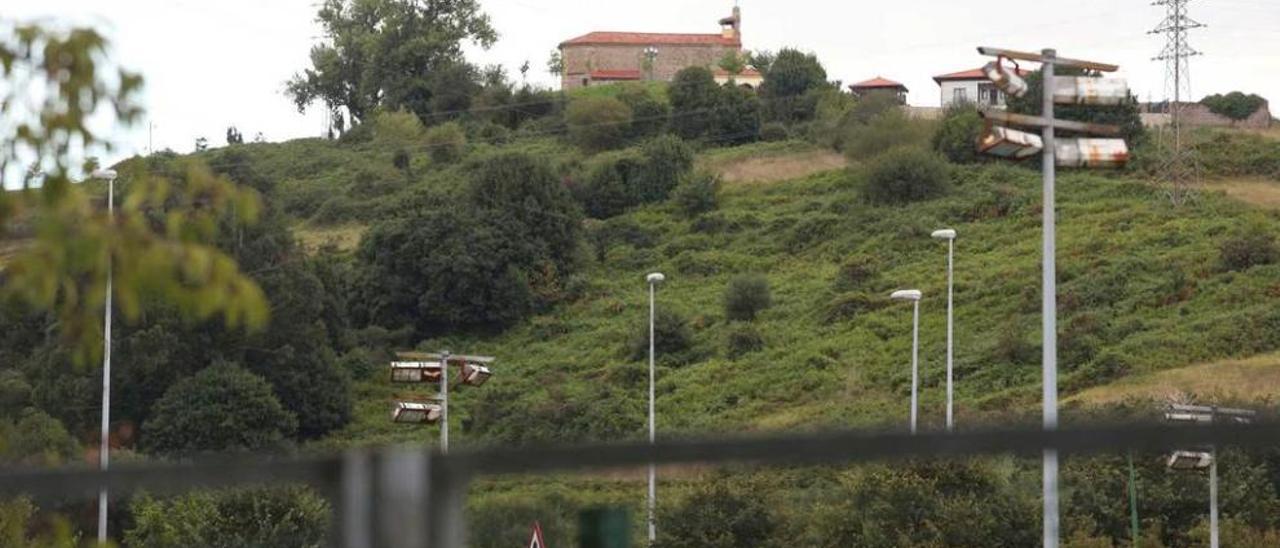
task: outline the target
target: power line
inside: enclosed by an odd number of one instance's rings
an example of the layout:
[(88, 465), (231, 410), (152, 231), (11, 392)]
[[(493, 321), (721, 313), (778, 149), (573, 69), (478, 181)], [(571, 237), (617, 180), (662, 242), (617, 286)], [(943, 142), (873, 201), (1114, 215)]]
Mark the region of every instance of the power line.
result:
[(1161, 177), (1168, 185), (1168, 192), (1175, 205), (1181, 203), (1189, 192), (1190, 185), (1198, 182), (1198, 171), (1183, 145), (1183, 97), (1191, 97), (1189, 59), (1203, 54), (1191, 46), (1187, 38), (1189, 31), (1206, 27), (1205, 25), (1191, 18), (1188, 13), (1188, 0), (1156, 0), (1151, 5), (1166, 7), (1166, 14), (1160, 24), (1148, 34), (1166, 35), (1166, 44), (1154, 61), (1164, 61), (1166, 69), (1166, 96), (1171, 95), (1170, 112), (1171, 118), (1172, 146), (1169, 157), (1161, 169)]

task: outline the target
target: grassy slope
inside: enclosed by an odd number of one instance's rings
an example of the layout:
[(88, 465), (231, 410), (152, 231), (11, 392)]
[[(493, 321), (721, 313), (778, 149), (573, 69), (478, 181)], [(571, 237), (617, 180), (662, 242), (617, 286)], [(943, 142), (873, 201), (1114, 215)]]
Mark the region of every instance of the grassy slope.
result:
[[(500, 356), (496, 380), (481, 390), (458, 395), (456, 416), (463, 427), (459, 440), (517, 442), (634, 437), (642, 432), (645, 368), (627, 357), (628, 342), (646, 317), (644, 273), (659, 269), (669, 274), (658, 303), (691, 319), (698, 358), (686, 366), (661, 368), (658, 387), (659, 429), (667, 433), (725, 432), (891, 424), (905, 422), (909, 379), (910, 309), (884, 302), (891, 289), (916, 286), (927, 294), (922, 310), (922, 422), (938, 424), (942, 418), (944, 350), (944, 249), (927, 237), (932, 228), (951, 225), (961, 232), (956, 269), (958, 421), (971, 421), (985, 414), (1035, 410), (1038, 400), (1039, 250), (1038, 175), (1018, 168), (965, 169), (956, 192), (948, 198), (898, 208), (864, 206), (841, 171), (783, 183), (728, 187), (715, 223), (698, 223), (663, 204), (627, 215), (655, 232), (657, 244), (646, 249), (615, 245), (604, 261), (584, 264), (588, 285), (585, 296), (498, 336), (426, 341), (423, 348), (443, 346)], [(1259, 267), (1243, 273), (1223, 273), (1217, 266), (1217, 242), (1251, 217), (1276, 227), (1276, 220), (1214, 195), (1182, 209), (1172, 209), (1144, 184), (1070, 173), (1060, 180), (1059, 261), (1064, 331), (1084, 331), (1074, 341), (1083, 357), (1063, 356), (1063, 386), (1068, 395), (1097, 383), (1104, 359), (1119, 354), (1133, 373), (1146, 373), (1276, 347), (1258, 326), (1280, 292), (1280, 266)], [(719, 301), (727, 279), (738, 272), (764, 272), (771, 281), (776, 305), (755, 322), (768, 348), (733, 360), (726, 357), (724, 340), (734, 327), (724, 320)], [(434, 433), (396, 428), (386, 422), (386, 408), (395, 393), (380, 374), (360, 385), (358, 420), (330, 441), (335, 444), (419, 440)], [(861, 287), (878, 302), (852, 319), (829, 321), (826, 313), (839, 263), (853, 254), (869, 254), (882, 265), (876, 277)], [(1012, 208), (1006, 217), (990, 217), (999, 202)], [(695, 224), (723, 229), (699, 232)]]

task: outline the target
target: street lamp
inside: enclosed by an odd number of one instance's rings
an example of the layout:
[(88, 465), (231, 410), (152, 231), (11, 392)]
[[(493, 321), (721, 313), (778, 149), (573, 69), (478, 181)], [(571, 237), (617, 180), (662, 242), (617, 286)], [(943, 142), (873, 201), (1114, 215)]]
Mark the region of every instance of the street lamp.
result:
[[(665, 281), (665, 276), (661, 273), (654, 272), (647, 275), (646, 280), (649, 286), (649, 301), (650, 306), (649, 321), (649, 438), (651, 445), (655, 443), (656, 432), (655, 413), (655, 316), (656, 306), (655, 302), (656, 286)], [(656, 542), (656, 523), (655, 518), (656, 496), (656, 466), (651, 462), (648, 471), (648, 538), (650, 546)]]
[(655, 79), (655, 68), (656, 60), (659, 54), (659, 50), (654, 46), (648, 46), (643, 51), (645, 61), (644, 65), (647, 73), (647, 78), (651, 81)]
[[(1210, 507), (1210, 548), (1219, 548), (1218, 499), (1218, 487), (1216, 449), (1210, 445), (1207, 451), (1195, 451), (1179, 450), (1172, 453), (1167, 463), (1168, 469), (1182, 471), (1209, 470)], [(1199, 424), (1212, 424), (1220, 420), (1226, 420), (1238, 424), (1250, 424), (1257, 415), (1253, 410), (1174, 404), (1168, 407), (1165, 413), (1165, 421)]]
[(910, 301), (914, 304), (913, 336), (912, 353), (912, 386), (910, 420), (910, 429), (912, 434), (916, 434), (917, 428), (918, 406), (918, 389), (919, 381), (918, 362), (919, 332), (919, 305), (922, 295), (920, 290), (900, 290), (891, 293), (891, 299)]
[[(105, 472), (109, 466), (110, 379), (111, 355), (111, 327), (113, 292), (113, 278), (110, 253), (108, 250), (107, 265), (107, 278), (104, 311), (104, 348), (101, 407), (100, 448), (100, 469)], [(118, 175), (116, 171), (111, 169), (98, 169), (91, 172), (91, 178), (108, 181), (108, 218), (114, 222), (114, 182)], [(108, 491), (105, 486), (99, 490), (98, 525), (98, 544), (106, 543), (107, 529)]]
[(948, 241), (947, 286), (947, 352), (946, 375), (946, 426), (948, 431), (952, 431), (954, 426), (953, 403), (953, 284), (954, 243), (958, 233), (953, 229), (943, 229), (932, 232), (932, 238)]

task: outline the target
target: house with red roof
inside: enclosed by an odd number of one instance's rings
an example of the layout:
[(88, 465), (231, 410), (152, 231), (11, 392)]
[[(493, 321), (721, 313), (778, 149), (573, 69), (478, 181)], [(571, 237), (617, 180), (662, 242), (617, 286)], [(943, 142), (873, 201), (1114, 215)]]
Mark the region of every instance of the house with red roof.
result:
[(562, 89), (568, 90), (603, 83), (646, 80), (671, 81), (679, 70), (691, 66), (706, 66), (714, 72), (717, 80), (723, 83), (732, 80), (755, 88), (762, 80), (760, 73), (749, 68), (733, 76), (717, 66), (727, 53), (742, 55), (741, 10), (735, 7), (731, 16), (720, 20), (721, 32), (714, 34), (689, 34), (622, 32), (593, 32), (562, 42), (559, 47), (563, 64)]
[[(934, 76), (934, 80), (940, 87), (942, 108), (952, 104), (966, 102), (999, 108), (1004, 108), (1006, 104), (1006, 96), (985, 75), (982, 68), (974, 69)], [(1016, 69), (1019, 76), (1026, 77), (1031, 71)]]
[(906, 103), (907, 94), (909, 90), (904, 84), (878, 76), (872, 79), (852, 84), (848, 86), (852, 94), (856, 97), (863, 97), (872, 93), (887, 93), (894, 94), (902, 105)]

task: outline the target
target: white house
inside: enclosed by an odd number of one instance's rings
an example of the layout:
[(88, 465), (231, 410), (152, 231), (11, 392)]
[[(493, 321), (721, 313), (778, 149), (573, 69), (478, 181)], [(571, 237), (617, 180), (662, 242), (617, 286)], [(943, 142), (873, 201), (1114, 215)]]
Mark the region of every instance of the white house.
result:
[[(940, 87), (941, 95), (941, 104), (944, 108), (954, 103), (963, 102), (968, 102), (1000, 108), (1004, 108), (1006, 104), (1006, 97), (983, 73), (981, 68), (940, 75), (933, 78)], [(1029, 71), (1019, 69), (1018, 74), (1023, 77), (1029, 74)]]

